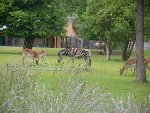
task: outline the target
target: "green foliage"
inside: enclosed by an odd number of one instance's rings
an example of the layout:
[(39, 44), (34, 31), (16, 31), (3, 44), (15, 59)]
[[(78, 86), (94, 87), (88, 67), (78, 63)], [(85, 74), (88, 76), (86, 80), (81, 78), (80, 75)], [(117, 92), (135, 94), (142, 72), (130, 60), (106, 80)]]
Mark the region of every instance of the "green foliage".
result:
[(7, 21), (6, 22), (8, 14), (7, 12), (9, 11), (9, 9), (11, 6), (13, 2), (13, 0), (0, 0), (0, 19), (1, 17), (0, 21), (0, 25), (6, 25)]
[[(103, 0), (100, 2), (97, 0), (89, 0), (87, 4), (86, 11), (81, 17), (79, 25), (77, 26), (79, 29), (78, 31), (81, 36), (84, 37), (91, 39), (109, 39), (112, 41), (121, 41), (123, 37), (124, 38), (125, 38), (129, 36), (132, 38), (134, 37), (133, 34), (135, 34), (135, 5), (133, 1), (132, 0), (126, 1), (117, 1)], [(89, 35), (90, 34), (92, 35)]]
[[(1, 12), (0, 14), (5, 17), (5, 19), (7, 20), (3, 21), (8, 28), (7, 30), (7, 34), (11, 35), (9, 36), (24, 37), (45, 37), (59, 35), (63, 32), (63, 28), (66, 23), (64, 15), (64, 11), (60, 9), (59, 2), (51, 0), (52, 1), (47, 0), (41, 1), (43, 0), (15, 0), (17, 1), (12, 1), (8, 9), (9, 10), (7, 10), (3, 8), (5, 15)], [(7, 2), (3, 3), (6, 4), (6, 3)]]
[[(82, 12), (82, 15), (76, 15), (76, 21), (77, 27), (76, 25), (79, 34), (81, 37), (91, 39), (99, 39), (108, 38), (112, 41), (116, 41), (121, 42), (125, 40), (128, 36), (132, 41), (135, 37), (136, 27), (136, 2), (133, 0), (122, 1), (118, 0), (110, 1), (112, 0), (101, 0), (101, 2), (98, 1), (100, 0), (87, 0), (86, 6), (86, 10)], [(145, 2), (145, 37), (146, 37), (150, 36), (148, 31), (149, 27), (149, 12), (148, 14), (149, 8), (149, 1), (147, 0)], [(109, 33), (111, 35), (108, 35), (108, 31)]]
[(62, 8), (64, 9), (62, 10), (65, 10), (67, 16), (70, 15), (71, 16), (75, 16), (76, 14), (79, 15), (83, 15), (81, 14), (85, 11), (86, 7), (86, 4), (87, 0), (81, 0), (83, 1), (79, 0), (60, 0)]
[(144, 14), (144, 37), (147, 41), (148, 40), (150, 39), (150, 31), (149, 33), (150, 25), (150, 12), (149, 14), (150, 8), (150, 1), (149, 0), (145, 0), (144, 5), (145, 5)]

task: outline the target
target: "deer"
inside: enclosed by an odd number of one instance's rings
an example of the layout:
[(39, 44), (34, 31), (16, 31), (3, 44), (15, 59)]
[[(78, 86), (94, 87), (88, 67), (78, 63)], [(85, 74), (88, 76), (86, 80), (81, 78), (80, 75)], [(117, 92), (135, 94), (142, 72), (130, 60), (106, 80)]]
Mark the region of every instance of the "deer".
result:
[[(128, 69), (131, 68), (131, 70), (134, 66), (134, 75), (135, 73), (136, 60), (137, 59), (133, 57), (133, 58), (128, 59), (120, 70), (120, 74), (121, 76), (124, 72), (125, 70), (125, 76), (126, 76)], [(144, 58), (144, 63), (147, 69), (148, 68), (150, 72), (150, 67), (148, 67), (148, 64), (150, 61), (149, 59)]]
[(43, 50), (36, 52), (38, 51), (34, 51), (30, 49), (25, 48), (24, 50), (23, 48), (22, 55), (22, 63), (24, 63), (24, 60), (27, 58), (32, 58), (34, 63), (34, 60), (38, 66), (39, 59), (40, 59), (45, 62), (45, 59), (44, 59), (46, 55), (46, 52)]

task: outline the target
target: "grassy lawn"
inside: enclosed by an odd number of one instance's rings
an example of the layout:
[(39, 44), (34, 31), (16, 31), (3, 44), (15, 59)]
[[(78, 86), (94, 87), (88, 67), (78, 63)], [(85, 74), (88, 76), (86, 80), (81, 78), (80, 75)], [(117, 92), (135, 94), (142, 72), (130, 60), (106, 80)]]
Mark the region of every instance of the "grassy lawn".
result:
[[(150, 72), (147, 71), (147, 78), (148, 82), (144, 83), (136, 83), (135, 80), (135, 76), (132, 76), (133, 72), (129, 71), (128, 72), (127, 76), (121, 76), (119, 75), (119, 71), (124, 62), (121, 60), (121, 56), (119, 55), (114, 55), (112, 56), (110, 61), (106, 61), (104, 55), (98, 55), (98, 53), (97, 52), (92, 50), (92, 65), (90, 69), (88, 71), (82, 70), (84, 65), (84, 60), (75, 60), (75, 65), (76, 66), (72, 67), (72, 64), (66, 56), (60, 64), (57, 63), (57, 52), (61, 49), (51, 48), (32, 48), (35, 50), (39, 50), (43, 49), (47, 51), (46, 62), (48, 64), (41, 64), (40, 62), (39, 66), (34, 66), (36, 69), (37, 78), (41, 84), (45, 83), (47, 85), (45, 86), (51, 85), (51, 89), (57, 92), (57, 89), (61, 89), (63, 83), (64, 85), (67, 81), (75, 76), (81, 79), (82, 80), (86, 81), (87, 85), (91, 86), (92, 87), (96, 85), (102, 89), (101, 91), (111, 93), (114, 98), (119, 98), (117, 97), (123, 96), (127, 98), (129, 94), (130, 93), (134, 95), (137, 101), (142, 102), (144, 102), (144, 99), (147, 98), (150, 93)], [(16, 62), (20, 62), (21, 58), (21, 54), (22, 48), (20, 47), (0, 47), (0, 64), (12, 63)], [(59, 67), (63, 66), (64, 70), (60, 71), (61, 70), (55, 71), (51, 70), (51, 67), (60, 68)], [(76, 68), (78, 73), (80, 74), (77, 74), (72, 71), (70, 72), (65, 70), (70, 69), (75, 68)], [(146, 57), (150, 56), (150, 52), (146, 50), (145, 55)]]

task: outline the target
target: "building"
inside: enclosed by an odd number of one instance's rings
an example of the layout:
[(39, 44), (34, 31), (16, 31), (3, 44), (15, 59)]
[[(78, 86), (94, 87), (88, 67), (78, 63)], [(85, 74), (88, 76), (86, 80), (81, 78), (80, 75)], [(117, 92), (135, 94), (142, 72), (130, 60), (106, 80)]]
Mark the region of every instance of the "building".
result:
[[(77, 37), (76, 31), (74, 27), (73, 26), (73, 21), (74, 17), (67, 17), (68, 21), (68, 23), (64, 28), (66, 31), (66, 36), (65, 38), (59, 37), (61, 36), (46, 38), (35, 38), (34, 42), (33, 47), (42, 47), (57, 48), (75, 47), (83, 47), (83, 41), (82, 39)], [(24, 39), (23, 38), (19, 38), (9, 37), (2, 35), (0, 35), (0, 46), (18, 46), (23, 47), (24, 41)], [(4, 30), (3, 28), (1, 31)]]

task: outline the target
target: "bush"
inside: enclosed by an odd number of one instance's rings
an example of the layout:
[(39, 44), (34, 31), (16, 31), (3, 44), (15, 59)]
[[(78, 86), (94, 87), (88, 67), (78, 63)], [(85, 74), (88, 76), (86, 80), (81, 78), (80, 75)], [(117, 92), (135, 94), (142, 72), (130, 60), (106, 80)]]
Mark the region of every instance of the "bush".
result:
[(129, 95), (128, 100), (125, 100), (122, 96), (118, 99), (113, 99), (110, 94), (104, 93), (100, 93), (100, 88), (96, 86), (92, 88), (88, 86), (87, 85), (85, 81), (79, 79), (78, 76), (74, 76), (72, 79), (68, 80), (67, 84), (63, 84), (57, 95), (52, 91), (47, 89), (51, 89), (50, 88), (46, 88), (44, 84), (42, 86), (37, 82), (35, 74), (32, 68), (24, 65), (16, 64), (8, 64), (6, 65), (0, 66), (0, 71), (1, 69), (0, 76), (0, 113), (56, 113), (92, 113), (115, 113), (113, 112), (120, 113), (149, 113), (150, 111), (150, 97), (145, 101), (145, 105), (141, 105), (135, 101), (134, 97), (130, 94)]

